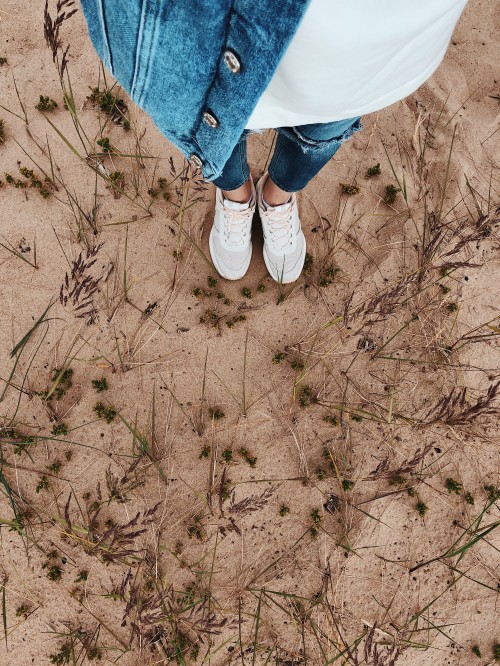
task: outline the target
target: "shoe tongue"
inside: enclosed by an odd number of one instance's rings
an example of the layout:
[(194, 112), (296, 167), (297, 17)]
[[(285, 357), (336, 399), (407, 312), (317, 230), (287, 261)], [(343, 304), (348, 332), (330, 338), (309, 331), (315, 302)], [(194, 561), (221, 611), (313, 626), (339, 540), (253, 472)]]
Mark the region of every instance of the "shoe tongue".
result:
[(272, 212), (281, 212), (287, 210), (289, 210), (291, 202), (291, 197), (290, 197), (287, 202), (284, 203), (276, 206), (272, 206), (268, 204), (263, 200), (264, 206), (265, 204), (265, 209), (268, 210)]
[(242, 203), (237, 202), (224, 198), (223, 202), (225, 207), (232, 210), (240, 211), (247, 210), (250, 206), (250, 202)]
[(289, 209), (290, 207), (290, 203), (288, 202), (274, 207), (270, 206), (269, 205), (268, 210), (277, 212), (281, 212)]

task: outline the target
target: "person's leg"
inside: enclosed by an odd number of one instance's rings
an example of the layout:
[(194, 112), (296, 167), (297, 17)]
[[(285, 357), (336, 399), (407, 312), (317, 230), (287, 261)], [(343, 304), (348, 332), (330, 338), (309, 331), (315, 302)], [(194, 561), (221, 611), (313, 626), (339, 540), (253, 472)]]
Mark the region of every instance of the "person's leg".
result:
[(221, 189), (224, 197), (234, 202), (245, 203), (249, 201), (252, 192), (250, 178), (250, 171), (247, 160), (247, 148), (246, 139), (249, 132), (244, 131), (225, 165), (221, 174), (217, 179), (213, 180), (215, 186)]
[(330, 123), (311, 124), (294, 127), (287, 127), (277, 128), (278, 135), (274, 152), (268, 170), (269, 176), (263, 189), (264, 201), (272, 207), (287, 202), (291, 193), (303, 189), (307, 184), (326, 164), (336, 152), (344, 141), (361, 128), (360, 118), (354, 118)]
[(252, 220), (256, 205), (255, 187), (252, 181), (246, 155), (246, 138), (249, 131), (244, 130), (230, 157), (226, 163), (220, 176), (213, 181), (216, 187), (214, 220), (209, 237), (209, 250), (215, 268), (222, 277), (232, 280), (239, 279), (244, 276), (250, 264), (252, 253), (251, 233), (252, 229)]
[(298, 279), (302, 271), (306, 254), (306, 241), (301, 225), (298, 209), (296, 192), (304, 187), (320, 170), (326, 164), (343, 142), (355, 131), (360, 128), (359, 117), (345, 121), (277, 128), (278, 136), (274, 153), (267, 171), (259, 180), (256, 187), (258, 204), (264, 239), (263, 254), (266, 266), (273, 279), (281, 283), (289, 283)]

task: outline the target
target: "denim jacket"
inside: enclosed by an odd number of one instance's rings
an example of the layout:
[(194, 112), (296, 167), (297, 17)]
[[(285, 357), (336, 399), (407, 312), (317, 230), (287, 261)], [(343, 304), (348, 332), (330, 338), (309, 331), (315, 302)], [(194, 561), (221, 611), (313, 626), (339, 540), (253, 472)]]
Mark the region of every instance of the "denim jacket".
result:
[(245, 127), (246, 123), (282, 58), (311, 0), (80, 0), (91, 39), (98, 54), (106, 67), (135, 102), (148, 113), (160, 130), (191, 162), (193, 166), (201, 168), (205, 180), (210, 181), (218, 177)]

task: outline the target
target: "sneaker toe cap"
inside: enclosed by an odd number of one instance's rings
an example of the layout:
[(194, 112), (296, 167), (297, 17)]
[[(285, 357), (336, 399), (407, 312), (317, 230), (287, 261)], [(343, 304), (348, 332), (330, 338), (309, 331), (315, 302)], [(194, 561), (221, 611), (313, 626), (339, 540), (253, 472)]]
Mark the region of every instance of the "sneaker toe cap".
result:
[(287, 254), (277, 254), (265, 247), (265, 258), (268, 269), (274, 279), (285, 282), (289, 279), (297, 279), (301, 272), (303, 267), (305, 255), (305, 239), (301, 231), (298, 237), (296, 246), (293, 251)]
[(241, 250), (235, 249), (228, 249), (223, 246), (217, 233), (213, 232), (210, 236), (210, 252), (215, 265), (219, 272), (225, 277), (231, 278), (235, 274), (245, 273), (248, 266), (252, 251), (251, 245)]

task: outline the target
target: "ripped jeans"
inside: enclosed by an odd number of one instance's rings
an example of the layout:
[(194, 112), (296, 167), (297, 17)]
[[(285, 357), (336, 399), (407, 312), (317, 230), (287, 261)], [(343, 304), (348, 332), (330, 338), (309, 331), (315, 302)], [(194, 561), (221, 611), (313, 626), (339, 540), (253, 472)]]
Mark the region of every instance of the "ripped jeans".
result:
[[(310, 124), (294, 127), (280, 127), (275, 130), (278, 135), (273, 155), (268, 168), (269, 176), (274, 183), (283, 190), (290, 192), (301, 190), (325, 165), (337, 151), (343, 142), (355, 132), (361, 129), (361, 119), (358, 117), (349, 119), (327, 123)], [(247, 157), (246, 139), (248, 135), (257, 131), (245, 129), (235, 147), (220, 176), (212, 181), (219, 188), (226, 191), (237, 189), (248, 180), (250, 173)]]

